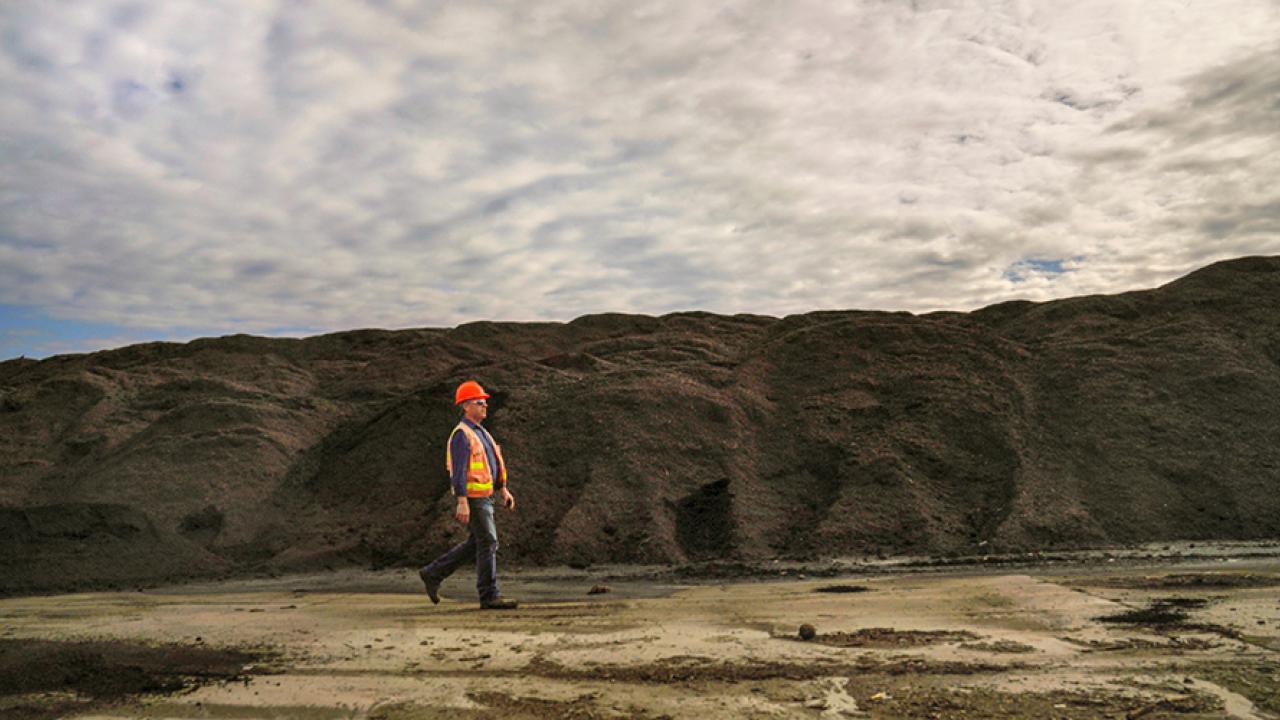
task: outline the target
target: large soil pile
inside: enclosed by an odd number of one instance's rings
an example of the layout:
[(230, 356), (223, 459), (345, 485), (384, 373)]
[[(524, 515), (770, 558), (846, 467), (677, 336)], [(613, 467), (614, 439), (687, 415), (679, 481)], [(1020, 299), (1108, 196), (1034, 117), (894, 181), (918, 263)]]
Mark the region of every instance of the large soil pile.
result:
[(715, 558), (816, 557), (880, 552), (954, 552), (1034, 549), (1188, 538), (1280, 537), (1280, 257), (1218, 263), (1155, 290), (1041, 303), (1011, 302), (968, 313), (823, 312), (782, 318), (681, 313), (663, 316), (594, 315), (563, 323), (474, 323), (451, 329), (347, 332), (298, 340), (236, 336), (0, 364), (0, 591), (18, 592), (247, 571), (315, 569), (345, 564), (418, 564), (462, 536), (450, 519), (443, 443), (456, 418), (451, 391), (462, 379), (477, 378), (495, 395), (488, 425), (504, 444), (521, 509), (500, 519), (504, 563), (674, 562)]

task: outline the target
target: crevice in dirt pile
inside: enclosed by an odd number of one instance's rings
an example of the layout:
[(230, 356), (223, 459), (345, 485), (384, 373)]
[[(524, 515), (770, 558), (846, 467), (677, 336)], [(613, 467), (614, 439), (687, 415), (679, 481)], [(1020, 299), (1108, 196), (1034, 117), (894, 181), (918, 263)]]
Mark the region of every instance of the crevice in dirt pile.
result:
[(730, 478), (724, 478), (702, 486), (681, 500), (676, 507), (676, 530), (677, 542), (690, 560), (700, 560), (724, 557), (730, 554), (734, 545), (734, 526), (732, 510), (734, 494), (730, 488)]

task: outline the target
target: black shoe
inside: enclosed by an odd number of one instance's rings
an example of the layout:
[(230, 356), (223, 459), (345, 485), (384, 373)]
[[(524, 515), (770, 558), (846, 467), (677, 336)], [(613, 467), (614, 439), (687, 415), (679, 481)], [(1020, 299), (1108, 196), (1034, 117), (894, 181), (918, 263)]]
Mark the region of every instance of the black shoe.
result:
[(495, 599), (487, 601), (482, 601), (480, 605), (481, 609), (492, 610), (505, 610), (516, 609), (518, 605), (517, 601), (499, 597)]
[(428, 575), (424, 568), (418, 573), (424, 584), (426, 592), (433, 604), (438, 604), (440, 600), (438, 593), (440, 582), (433, 579)]

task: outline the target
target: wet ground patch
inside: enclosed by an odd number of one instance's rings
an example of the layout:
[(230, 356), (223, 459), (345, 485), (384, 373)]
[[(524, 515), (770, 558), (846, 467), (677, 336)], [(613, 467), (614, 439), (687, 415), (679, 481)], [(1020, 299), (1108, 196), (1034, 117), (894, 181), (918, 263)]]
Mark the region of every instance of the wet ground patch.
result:
[(948, 631), (944, 630), (928, 631), (898, 630), (891, 628), (865, 628), (854, 632), (819, 633), (813, 638), (812, 642), (835, 647), (893, 648), (914, 647), (951, 642), (972, 641), (980, 639), (978, 635), (965, 631)]
[(245, 651), (181, 645), (148, 645), (115, 641), (60, 641), (0, 639), (0, 708), (4, 717), (30, 720), (59, 717), (71, 712), (80, 712), (144, 693), (171, 693), (205, 683), (243, 679), (250, 671), (245, 668), (261, 661), (261, 656)]

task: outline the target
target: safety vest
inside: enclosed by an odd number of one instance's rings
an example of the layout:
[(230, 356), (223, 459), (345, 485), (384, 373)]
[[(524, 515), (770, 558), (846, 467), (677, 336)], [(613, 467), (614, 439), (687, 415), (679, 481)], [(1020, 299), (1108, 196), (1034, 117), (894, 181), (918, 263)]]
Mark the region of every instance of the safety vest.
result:
[[(468, 497), (488, 497), (492, 495), (494, 475), (489, 467), (484, 446), (478, 433), (461, 421), (450, 435), (446, 447), (446, 468), (451, 477), (453, 470), (450, 448), (454, 434), (461, 430), (467, 438), (470, 449), (469, 463), (466, 474), (466, 489)], [(507, 478), (505, 463), (499, 444), (490, 436), (499, 467), (498, 476), (501, 480), (500, 486), (505, 486)]]

